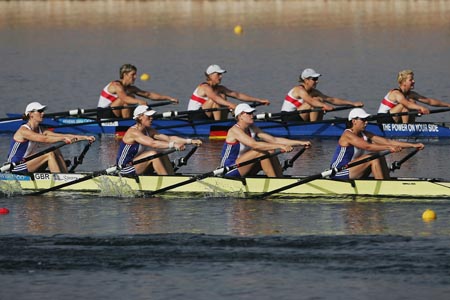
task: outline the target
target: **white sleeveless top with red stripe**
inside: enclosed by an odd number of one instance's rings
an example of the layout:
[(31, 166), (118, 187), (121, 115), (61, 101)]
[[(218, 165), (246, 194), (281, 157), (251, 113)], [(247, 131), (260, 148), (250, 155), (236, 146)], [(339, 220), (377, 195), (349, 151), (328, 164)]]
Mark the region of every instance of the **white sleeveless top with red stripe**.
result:
[(193, 93), (189, 101), (187, 110), (190, 111), (200, 110), (205, 102), (208, 101), (208, 98), (200, 96), (199, 97), (198, 90), (201, 85), (206, 84), (204, 83), (203, 83), (198, 86)]
[(285, 97), (281, 110), (281, 111), (288, 112), (294, 111), (296, 110), (303, 104), (304, 100), (300, 98), (300, 99), (295, 98), (292, 94), (293, 94), (294, 88), (289, 91), (289, 92)]
[(109, 92), (108, 89), (112, 82), (110, 82), (101, 92), (98, 103), (97, 107), (104, 108), (110, 107), (112, 102), (113, 102), (118, 99), (118, 96)]
[[(399, 89), (394, 89), (392, 90), (391, 90), (385, 95), (380, 104), (378, 111), (378, 113), (388, 113), (390, 110), (391, 109), (398, 105), (400, 103), (397, 101), (393, 101), (389, 99), (389, 96), (392, 91), (397, 90), (401, 92)], [(406, 94), (405, 96), (407, 98), (408, 98)]]

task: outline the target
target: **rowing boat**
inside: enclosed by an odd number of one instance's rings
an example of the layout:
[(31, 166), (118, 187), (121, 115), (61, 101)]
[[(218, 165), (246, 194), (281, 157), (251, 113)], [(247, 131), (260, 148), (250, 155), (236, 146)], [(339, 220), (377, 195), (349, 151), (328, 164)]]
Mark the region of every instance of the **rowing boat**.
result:
[[(295, 196), (369, 196), (403, 198), (450, 198), (450, 182), (436, 179), (414, 178), (396, 178), (389, 180), (376, 180), (372, 179), (345, 181), (326, 179), (318, 179), (282, 192), (279, 194)], [(170, 190), (171, 193), (203, 193), (209, 196), (241, 196), (264, 193), (298, 181), (301, 177), (270, 178), (262, 177), (251, 177), (243, 179), (234, 179), (219, 177), (209, 177), (199, 180)], [(150, 192), (185, 181), (193, 176), (186, 175), (166, 176), (140, 176), (136, 178), (126, 178), (110, 175), (105, 175), (65, 187), (60, 190), (66, 191), (89, 192), (107, 192), (116, 195), (132, 194)], [(33, 176), (0, 173), (0, 187), (3, 193), (15, 193), (25, 191), (36, 191), (46, 189), (81, 178), (90, 174), (62, 174), (34, 173)]]
[[(337, 119), (310, 123), (291, 123), (287, 124), (279, 121), (255, 121), (255, 124), (271, 135), (283, 137), (309, 136), (320, 137), (339, 137), (345, 128), (345, 122), (341, 119)], [(92, 119), (70, 117), (54, 119), (50, 118), (45, 118), (42, 124), (60, 133), (81, 134), (96, 134), (121, 135), (129, 127), (134, 124), (134, 120), (114, 120), (109, 122), (99, 121), (93, 121)], [(170, 135), (174, 135), (208, 137), (212, 139), (223, 139), (226, 135), (226, 130), (236, 122), (230, 120), (224, 121), (190, 121), (182, 119), (158, 119), (153, 121), (153, 127), (157, 129), (162, 133)], [(381, 124), (369, 123), (367, 129), (377, 135), (392, 138), (450, 138), (450, 129), (449, 124), (441, 123), (420, 122), (413, 124)], [(19, 119), (0, 122), (0, 132), (5, 133), (11, 133), (16, 131), (23, 122)]]

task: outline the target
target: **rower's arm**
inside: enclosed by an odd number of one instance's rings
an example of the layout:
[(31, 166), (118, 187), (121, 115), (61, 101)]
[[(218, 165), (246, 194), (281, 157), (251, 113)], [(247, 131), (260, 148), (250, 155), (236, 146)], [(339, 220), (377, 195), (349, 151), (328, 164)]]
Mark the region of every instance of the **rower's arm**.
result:
[(202, 88), (206, 96), (213, 101), (218, 104), (222, 106), (228, 107), (231, 109), (233, 109), (237, 106), (235, 104), (226, 100), (216, 93), (210, 86), (205, 84)]
[(414, 99), (421, 102), (431, 106), (444, 107), (450, 107), (450, 103), (447, 103), (438, 99), (433, 98), (429, 98), (425, 96), (423, 96), (415, 92), (412, 92), (411, 94), (413, 98)]
[[(113, 82), (112, 85), (119, 99), (121, 99), (125, 104), (130, 105), (145, 105), (147, 104), (145, 100), (138, 99), (128, 95), (125, 90), (121, 84), (117, 82)], [(135, 93), (135, 88), (137, 88), (133, 86), (128, 88), (131, 93)]]
[(329, 96), (319, 92), (320, 93), (320, 97), (326, 102), (327, 102), (336, 106), (342, 106), (347, 105), (357, 107), (363, 107), (364, 104), (360, 101), (353, 101), (345, 99), (334, 97)]
[(163, 101), (167, 100), (172, 102), (175, 103), (179, 103), (179, 100), (173, 97), (167, 95), (159, 94), (155, 92), (147, 91), (142, 90), (136, 87), (135, 88), (136, 92), (134, 93), (137, 95), (146, 98), (150, 100), (159, 101)]
[(292, 146), (304, 146), (308, 148), (311, 147), (311, 142), (309, 141), (295, 140), (279, 137), (275, 137), (267, 133), (260, 131), (262, 132), (258, 133), (258, 137), (267, 142)]
[(413, 101), (408, 100), (400, 91), (395, 90), (390, 93), (389, 97), (393, 100), (395, 100), (401, 104), (409, 110), (417, 110), (423, 114), (428, 114), (430, 110), (426, 108), (417, 104)]
[(404, 148), (416, 148), (420, 150), (423, 150), (425, 146), (421, 143), (410, 143), (404, 142), (388, 139), (379, 136), (375, 136), (375, 135), (371, 137), (372, 141), (376, 143), (376, 144), (385, 145), (398, 146)]
[(55, 143), (60, 141), (64, 141), (64, 142), (68, 143), (72, 142), (70, 138), (64, 135), (60, 134), (56, 134), (50, 131), (44, 131), (43, 134), (37, 133), (31, 130), (25, 128), (21, 128), (14, 136), (14, 139), (21, 141), (23, 140), (27, 140), (35, 142), (46, 143)]
[[(326, 111), (330, 111), (334, 108), (321, 101), (316, 97), (315, 96), (311, 96), (307, 91), (302, 88), (297, 88), (294, 92), (294, 96), (299, 99), (301, 98), (302, 99), (313, 107), (317, 108), (321, 108)], [(298, 109), (298, 110), (302, 110), (301, 105)]]
[(245, 102), (255, 102), (260, 103), (264, 105), (270, 105), (270, 101), (267, 99), (260, 98), (254, 97), (244, 93), (231, 90), (223, 86), (221, 87), (225, 95), (239, 100)]

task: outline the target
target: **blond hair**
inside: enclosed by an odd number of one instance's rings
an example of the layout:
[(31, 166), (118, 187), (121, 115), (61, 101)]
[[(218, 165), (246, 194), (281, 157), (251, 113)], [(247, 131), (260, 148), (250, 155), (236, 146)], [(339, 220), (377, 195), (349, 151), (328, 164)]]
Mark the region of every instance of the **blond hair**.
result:
[(407, 78), (409, 75), (414, 76), (414, 74), (412, 70), (408, 69), (406, 70), (400, 71), (398, 74), (397, 80), (399, 84), (403, 83)]
[(125, 64), (120, 67), (120, 79), (123, 79), (124, 75), (125, 74), (130, 72), (133, 71), (137, 72), (137, 68), (134, 65), (130, 64)]

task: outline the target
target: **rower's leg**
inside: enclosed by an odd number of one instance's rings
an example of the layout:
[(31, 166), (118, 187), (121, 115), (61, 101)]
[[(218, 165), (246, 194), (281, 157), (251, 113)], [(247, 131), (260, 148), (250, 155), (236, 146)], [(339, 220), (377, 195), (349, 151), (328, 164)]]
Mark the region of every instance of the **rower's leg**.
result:
[(270, 157), (270, 158), (262, 160), (261, 162), (261, 166), (263, 170), (267, 177), (282, 177), (282, 170), (281, 165), (277, 157)]
[[(401, 104), (399, 104), (397, 105), (391, 109), (389, 111), (390, 114), (394, 114), (399, 113), (408, 112), (408, 109)], [(408, 115), (404, 115), (406, 116), (392, 116), (392, 119), (397, 123), (399, 123), (401, 121), (404, 123), (408, 123)]]
[[(376, 179), (388, 179), (390, 178), (389, 174), (389, 170), (387, 166), (386, 161), (384, 158), (372, 160), (368, 162), (349, 168), (349, 175), (350, 179), (359, 179), (363, 177), (368, 169), (371, 170), (372, 175)], [(372, 154), (368, 154), (360, 157), (354, 160), (350, 163), (364, 159), (370, 156)]]
[[(306, 122), (311, 121), (311, 114), (309, 113), (302, 113), (298, 115)], [(299, 110), (307, 110), (312, 109), (312, 106), (306, 102), (299, 107)], [(315, 118), (317, 117), (316, 115)]]
[[(218, 104), (211, 100), (207, 100), (202, 106), (202, 107), (203, 110), (217, 108), (220, 106)], [(205, 111), (205, 115), (209, 117), (207, 118), (214, 118), (215, 120), (215, 114), (214, 116), (213, 112), (209, 112)]]
[[(55, 160), (58, 165), (59, 172), (67, 173), (67, 166), (63, 157), (59, 149), (53, 151), (54, 157)], [(49, 163), (49, 170), (50, 168), (50, 161)], [(50, 171), (52, 172), (51, 169)]]
[(51, 152), (38, 157), (27, 162), (27, 167), (30, 172), (34, 172), (39, 169), (42, 165), (47, 164), (50, 172), (53, 173), (67, 172), (67, 168), (61, 154), (58, 150), (53, 151), (55, 152)]

